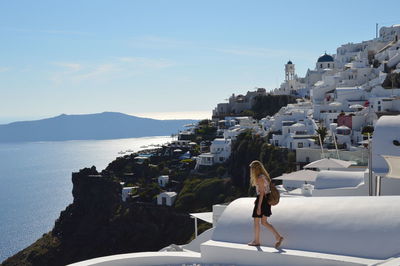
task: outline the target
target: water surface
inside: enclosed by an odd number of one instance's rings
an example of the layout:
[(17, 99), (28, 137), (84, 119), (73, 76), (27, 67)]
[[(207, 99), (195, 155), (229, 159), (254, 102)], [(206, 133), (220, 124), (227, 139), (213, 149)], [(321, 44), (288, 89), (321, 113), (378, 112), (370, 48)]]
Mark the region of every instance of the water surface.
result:
[(72, 202), (72, 190), (71, 173), (83, 168), (95, 165), (99, 172), (118, 156), (122, 156), (117, 152), (129, 150), (139, 151), (141, 146), (153, 144), (161, 144), (171, 141), (171, 137), (165, 136), (160, 137), (149, 137), (111, 140), (44, 142), (12, 143), (0, 144), (0, 262), (34, 242), (43, 234), (51, 230), (55, 220), (66, 206)]

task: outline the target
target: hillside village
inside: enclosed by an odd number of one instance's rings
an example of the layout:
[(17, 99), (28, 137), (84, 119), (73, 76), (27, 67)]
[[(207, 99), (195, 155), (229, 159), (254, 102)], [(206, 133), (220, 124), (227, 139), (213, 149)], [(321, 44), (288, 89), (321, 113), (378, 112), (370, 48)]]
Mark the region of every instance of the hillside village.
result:
[[(225, 176), (233, 173), (223, 171), (233, 163), (232, 155), (237, 137), (246, 133), (261, 139), (263, 143), (272, 145), (295, 155), (294, 163), (296, 170), (300, 170), (309, 163), (328, 158), (335, 160), (352, 162), (342, 167), (333, 167), (333, 169), (357, 171), (348, 175), (362, 181), (348, 181), (355, 183), (349, 186), (357, 187), (363, 182), (369, 157), (368, 140), (372, 138), (375, 125), (381, 116), (400, 114), (400, 24), (389, 27), (382, 27), (377, 38), (359, 43), (348, 43), (337, 48), (336, 54), (330, 55), (325, 53), (316, 59), (314, 70), (308, 69), (305, 77), (300, 77), (296, 74), (294, 62), (290, 61), (285, 64), (285, 79), (281, 86), (269, 92), (263, 88), (257, 88), (242, 95), (232, 94), (226, 103), (219, 103), (213, 111), (211, 120), (204, 120), (196, 124), (190, 124), (176, 135), (177, 139), (166, 145), (155, 153), (143, 152), (134, 158), (135, 162), (140, 163), (146, 162), (152, 164), (155, 157), (169, 156), (173, 161), (180, 162), (178, 168), (186, 168), (186, 179), (190, 176)], [(173, 206), (183, 185), (166, 185), (170, 182), (184, 182), (185, 177), (177, 180), (174, 173), (170, 177), (171, 171), (176, 165), (163, 170), (159, 169), (160, 175), (156, 178), (160, 189), (156, 204)], [(316, 174), (313, 172), (302, 178), (277, 177), (283, 182), (282, 192), (289, 193), (294, 189), (305, 189), (304, 184), (315, 184)], [(127, 186), (128, 182), (124, 182), (123, 199), (129, 197), (133, 188), (138, 199), (137, 186)], [(294, 169), (289, 167), (282, 170), (290, 172)], [(320, 170), (325, 169), (316, 167), (310, 170)], [(214, 170), (219, 167), (219, 174)]]
[[(255, 133), (266, 136), (271, 133), (270, 143), (276, 146), (284, 147), (293, 150), (308, 148), (309, 153), (321, 148), (313, 138), (319, 128), (327, 128), (327, 138), (324, 142), (324, 147), (332, 147), (336, 145), (340, 150), (357, 152), (360, 148), (360, 143), (367, 138), (365, 132), (369, 132), (380, 116), (398, 114), (400, 110), (400, 88), (395, 83), (400, 75), (400, 25), (395, 25), (391, 27), (381, 27), (380, 32), (380, 37), (359, 43), (348, 43), (337, 48), (337, 54), (333, 55), (324, 54), (317, 59), (314, 70), (308, 70), (306, 76), (301, 78), (296, 75), (294, 62), (289, 61), (285, 66), (285, 80), (280, 87), (272, 91), (271, 95), (291, 95), (297, 97), (297, 103), (287, 105), (274, 115), (263, 118), (257, 123), (250, 117), (229, 117), (224, 120), (218, 120), (226, 114), (230, 113), (238, 115), (243, 111), (251, 109), (251, 104), (258, 95), (268, 95), (264, 89), (258, 89), (245, 95), (232, 95), (229, 99), (229, 103), (220, 103), (213, 112), (213, 120), (219, 125), (225, 122), (224, 139), (233, 139), (241, 129), (250, 128), (254, 129)], [(224, 145), (229, 151), (229, 141)], [(236, 120), (233, 127), (228, 127), (232, 124), (232, 120)], [(298, 158), (299, 162), (310, 162), (300, 160), (304, 158)], [(360, 159), (359, 164), (367, 163)], [(217, 139), (216, 145), (222, 141)]]
[[(285, 66), (285, 79), (281, 86), (269, 92), (263, 88), (258, 88), (243, 95), (232, 94), (226, 103), (218, 103), (212, 114), (212, 120), (188, 125), (186, 130), (178, 132), (176, 139), (163, 148), (162, 152), (177, 159), (191, 163), (194, 172), (201, 172), (229, 161), (236, 138), (245, 132), (261, 138), (271, 145), (291, 151), (295, 154), (295, 163), (297, 171), (312, 162), (325, 158), (351, 161), (351, 171), (358, 170), (361, 177), (367, 174), (363, 172), (368, 164), (368, 139), (372, 137), (375, 125), (381, 116), (400, 114), (400, 24), (389, 27), (382, 27), (377, 38), (359, 43), (348, 43), (337, 48), (336, 54), (330, 55), (325, 53), (316, 59), (314, 70), (308, 69), (305, 77), (299, 77), (295, 71), (295, 63), (289, 60)], [(179, 192), (167, 189), (158, 196), (157, 203), (172, 206)], [(283, 190), (301, 188), (307, 180), (286, 181)], [(273, 101), (281, 103), (276, 111), (269, 111), (269, 116), (256, 107), (271, 106)], [(157, 178), (160, 187), (165, 188), (170, 179), (167, 172)], [(142, 162), (153, 155), (142, 154), (134, 160)], [(128, 195), (132, 187), (125, 187), (124, 200)], [(315, 177), (307, 182), (314, 184)]]
[[(213, 148), (210, 154), (214, 154), (213, 160), (206, 160), (202, 158), (210, 155), (201, 155), (197, 163), (202, 164), (220, 161), (215, 151), (221, 150), (230, 151), (229, 139), (234, 139), (240, 131), (249, 128), (253, 129), (255, 134), (272, 135), (269, 140), (271, 144), (293, 150), (306, 149), (308, 153), (320, 152), (321, 148), (313, 137), (317, 134), (318, 129), (323, 128), (327, 130), (326, 139), (321, 140), (324, 144), (322, 148), (338, 147), (342, 151), (347, 151), (356, 153), (361, 149), (360, 144), (367, 139), (367, 135), (362, 133), (370, 132), (378, 119), (383, 115), (391, 115), (400, 113), (400, 89), (396, 81), (400, 76), (400, 24), (389, 27), (382, 27), (378, 38), (358, 43), (348, 43), (337, 48), (337, 53), (333, 55), (324, 54), (317, 58), (314, 70), (308, 69), (305, 77), (298, 77), (295, 72), (295, 64), (289, 60), (285, 66), (285, 80), (280, 87), (267, 93), (265, 89), (258, 89), (245, 95), (232, 95), (227, 103), (220, 103), (213, 111), (213, 120), (223, 132), (224, 143), (220, 138), (213, 142)], [(245, 110), (250, 110), (256, 97), (267, 95), (290, 95), (297, 98), (297, 103), (289, 104), (281, 109), (274, 115), (265, 117), (258, 121), (241, 115)], [(299, 163), (309, 162), (311, 158), (307, 158), (297, 157)], [(365, 160), (360, 159), (356, 162), (362, 165), (366, 164)], [(223, 155), (224, 160), (228, 156), (228, 152)]]

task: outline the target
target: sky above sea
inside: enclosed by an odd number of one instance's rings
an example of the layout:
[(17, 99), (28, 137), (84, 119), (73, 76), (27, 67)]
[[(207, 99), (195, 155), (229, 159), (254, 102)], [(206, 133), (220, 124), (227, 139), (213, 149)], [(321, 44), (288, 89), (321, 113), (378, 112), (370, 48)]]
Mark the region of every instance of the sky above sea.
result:
[(0, 45), (1, 49), (0, 70), (0, 121), (25, 120), (55, 116), (61, 114), (93, 113), (112, 111), (130, 114), (145, 114), (149, 117), (162, 113), (179, 114), (211, 111), (219, 102), (224, 102), (232, 93), (243, 94), (259, 86), (268, 90), (278, 87), (284, 78), (284, 65), (289, 59), (296, 65), (296, 73), (303, 77), (308, 68), (313, 69), (317, 58), (325, 52), (333, 54), (341, 44), (367, 40), (375, 37), (375, 24), (386, 26), (400, 23), (397, 6), (399, 1), (391, 0), (380, 2), (370, 0), (338, 1), (240, 1), (236, 0), (206, 1), (161, 0), (135, 1), (88, 0), (84, 1), (19, 0), (15, 1), (0, 1)]

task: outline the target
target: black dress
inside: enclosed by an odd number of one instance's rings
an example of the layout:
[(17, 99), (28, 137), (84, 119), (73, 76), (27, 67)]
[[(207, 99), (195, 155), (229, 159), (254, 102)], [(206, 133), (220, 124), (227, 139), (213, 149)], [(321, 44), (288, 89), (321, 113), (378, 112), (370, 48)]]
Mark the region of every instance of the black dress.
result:
[(254, 203), (254, 207), (252, 217), (255, 218), (262, 218), (262, 216), (267, 216), (268, 218), (271, 214), (272, 215), (271, 209), (271, 205), (269, 204), (268, 203), (269, 193), (263, 197), (263, 199), (261, 205), (261, 215), (257, 215), (257, 209), (260, 196), (261, 195), (257, 195), (257, 197)]

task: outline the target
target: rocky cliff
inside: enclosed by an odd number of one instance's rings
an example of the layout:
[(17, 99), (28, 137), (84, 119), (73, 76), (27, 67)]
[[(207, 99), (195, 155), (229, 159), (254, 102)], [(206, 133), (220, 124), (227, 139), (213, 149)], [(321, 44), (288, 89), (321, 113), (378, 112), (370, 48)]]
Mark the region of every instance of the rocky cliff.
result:
[(74, 173), (72, 177), (74, 202), (62, 212), (56, 222), (52, 231), (46, 234), (30, 246), (4, 261), (2, 265), (63, 265), (87, 259), (114, 254), (145, 251), (155, 251), (173, 243), (180, 244), (188, 242), (193, 233), (194, 228), (193, 221), (187, 214), (178, 213), (172, 208), (139, 203), (125, 203), (121, 201), (121, 188), (120, 183), (105, 172), (99, 174), (93, 167), (83, 169), (78, 173)]

